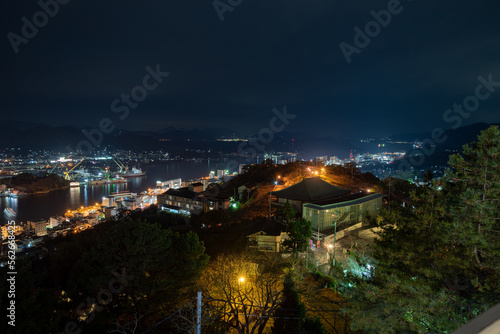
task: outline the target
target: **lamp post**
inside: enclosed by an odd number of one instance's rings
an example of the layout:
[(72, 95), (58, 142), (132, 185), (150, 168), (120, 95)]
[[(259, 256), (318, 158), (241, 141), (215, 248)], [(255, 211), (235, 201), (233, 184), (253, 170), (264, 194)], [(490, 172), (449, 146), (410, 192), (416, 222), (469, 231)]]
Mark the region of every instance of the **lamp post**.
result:
[(335, 210), (334, 217), (335, 217), (334, 226), (334, 236), (333, 253), (333, 265), (337, 264), (336, 263), (335, 255), (336, 245), (336, 241), (337, 227), (338, 215), (339, 211), (337, 210)]
[(333, 264), (334, 259), (332, 255), (331, 250), (333, 246), (330, 243), (328, 246), (327, 244), (328, 250), (328, 256), (329, 254), (331, 264)]

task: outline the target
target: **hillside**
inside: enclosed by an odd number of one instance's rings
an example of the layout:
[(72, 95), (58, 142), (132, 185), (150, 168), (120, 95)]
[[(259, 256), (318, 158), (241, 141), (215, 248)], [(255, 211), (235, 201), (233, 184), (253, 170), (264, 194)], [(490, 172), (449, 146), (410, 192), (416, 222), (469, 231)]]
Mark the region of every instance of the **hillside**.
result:
[(60, 176), (53, 174), (43, 177), (38, 177), (34, 175), (27, 173), (23, 173), (16, 176), (9, 178), (1, 179), (0, 182), (10, 188), (30, 194), (44, 193), (49, 192), (53, 190), (61, 189), (69, 187), (69, 181), (65, 180)]

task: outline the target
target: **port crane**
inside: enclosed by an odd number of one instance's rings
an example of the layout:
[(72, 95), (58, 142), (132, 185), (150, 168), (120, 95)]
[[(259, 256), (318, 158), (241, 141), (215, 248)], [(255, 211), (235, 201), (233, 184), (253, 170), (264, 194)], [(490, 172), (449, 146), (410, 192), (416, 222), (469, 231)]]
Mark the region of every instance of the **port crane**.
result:
[(50, 171), (49, 174), (53, 174), (56, 168), (60, 167), (61, 166), (62, 168), (62, 163), (61, 161), (57, 161), (57, 162)]
[(128, 166), (125, 166), (122, 162), (117, 159), (112, 158), (114, 159), (112, 160), (118, 165), (119, 169), (119, 173), (123, 173), (127, 172), (128, 168)]
[(70, 180), (70, 178), (69, 173), (71, 172), (79, 166), (85, 159), (83, 159), (75, 165), (70, 169), (69, 170), (67, 169), (64, 173), (64, 177), (66, 180)]

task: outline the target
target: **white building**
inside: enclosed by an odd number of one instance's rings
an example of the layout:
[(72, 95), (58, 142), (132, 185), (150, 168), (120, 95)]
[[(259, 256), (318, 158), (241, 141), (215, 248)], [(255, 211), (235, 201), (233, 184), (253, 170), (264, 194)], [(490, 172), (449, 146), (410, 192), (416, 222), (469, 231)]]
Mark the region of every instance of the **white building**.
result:
[(160, 189), (167, 188), (172, 188), (176, 189), (182, 186), (182, 181), (181, 177), (176, 179), (165, 181), (157, 181), (156, 183), (156, 187)]
[(226, 174), (226, 171), (224, 170), (217, 170), (217, 178), (219, 179), (223, 179)]
[(32, 221), (34, 222), (28, 221), (28, 227), (32, 230), (34, 231), (36, 236), (43, 236), (47, 235), (47, 228), (48, 222), (44, 220), (40, 220), (36, 221)]
[(49, 218), (49, 222), (47, 226), (49, 228), (54, 228), (62, 224), (62, 222), (66, 219), (63, 217), (58, 216), (54, 216)]

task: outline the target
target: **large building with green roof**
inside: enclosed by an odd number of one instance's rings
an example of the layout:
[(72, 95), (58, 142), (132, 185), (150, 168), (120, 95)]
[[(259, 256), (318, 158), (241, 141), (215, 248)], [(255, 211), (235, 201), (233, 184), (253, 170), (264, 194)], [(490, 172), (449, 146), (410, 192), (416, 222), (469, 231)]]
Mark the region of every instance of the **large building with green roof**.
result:
[(321, 235), (330, 235), (335, 233), (335, 226), (337, 232), (355, 225), (367, 222), (369, 217), (375, 217), (382, 206), (382, 199), (384, 195), (380, 194), (364, 192), (353, 193), (352, 191), (340, 188), (329, 183), (319, 177), (312, 178), (307, 178), (291, 186), (281, 190), (270, 192), (270, 201), (271, 206), (277, 208), (282, 206), (287, 202), (291, 203), (298, 212), (305, 218), (311, 221), (313, 226), (313, 230), (319, 240)]

